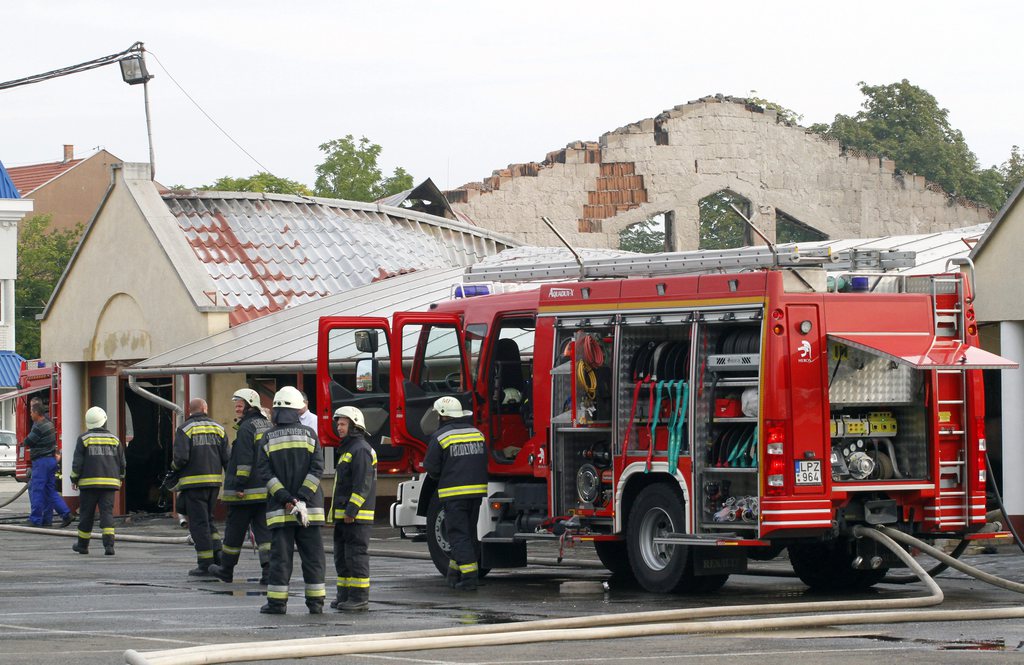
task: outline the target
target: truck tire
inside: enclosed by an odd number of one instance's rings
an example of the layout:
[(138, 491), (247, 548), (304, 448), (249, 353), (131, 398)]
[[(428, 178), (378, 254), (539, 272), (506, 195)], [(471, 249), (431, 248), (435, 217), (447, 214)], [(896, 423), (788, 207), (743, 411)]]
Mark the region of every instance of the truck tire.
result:
[(848, 539), (840, 539), (829, 543), (821, 543), (794, 545), (789, 546), (789, 558), (794, 571), (801, 580), (811, 589), (831, 592), (864, 590), (880, 582), (888, 572), (888, 567), (871, 570), (860, 570), (850, 567), (854, 556)]
[[(449, 567), (451, 547), (447, 540), (444, 519), (444, 508), (440, 501), (435, 494), (430, 501), (426, 518), (426, 532), (428, 548), (432, 561), (442, 577), (446, 575)], [(490, 571), (481, 567), (479, 571), (479, 577), (482, 578)], [(479, 543), (476, 543), (475, 552), (478, 562), (480, 558), (480, 550)]]
[(667, 483), (651, 484), (640, 492), (630, 511), (627, 527), (627, 541), (628, 557), (635, 579), (641, 587), (648, 591), (658, 593), (670, 593), (684, 590), (692, 577), (692, 572), (688, 575), (689, 552), (687, 546), (655, 544), (653, 538), (667, 534), (684, 532), (685, 526), (685, 516), (682, 498)]
[(629, 560), (628, 549), (626, 541), (594, 541), (595, 550), (600, 561), (612, 574), (622, 579), (634, 580), (634, 575)]

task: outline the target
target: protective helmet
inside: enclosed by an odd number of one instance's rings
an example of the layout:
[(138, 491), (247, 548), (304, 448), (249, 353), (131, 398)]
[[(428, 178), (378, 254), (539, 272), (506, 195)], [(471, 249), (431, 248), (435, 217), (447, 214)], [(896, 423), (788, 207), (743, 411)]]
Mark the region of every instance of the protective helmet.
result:
[(276, 408), (287, 408), (299, 410), (303, 409), (304, 403), (301, 392), (293, 386), (285, 386), (277, 391), (273, 400), (273, 406)]
[(343, 406), (334, 411), (333, 419), (336, 420), (341, 417), (346, 417), (358, 428), (366, 432), (364, 417), (360, 409), (350, 406)]
[(433, 405), (433, 410), (437, 412), (439, 416), (443, 417), (456, 418), (472, 415), (472, 410), (462, 410), (462, 405), (457, 398), (450, 396), (444, 396), (437, 399)]
[(520, 404), (522, 401), (522, 392), (515, 388), (505, 388), (503, 391), (502, 405), (509, 405)]
[(85, 422), (88, 429), (103, 427), (107, 420), (107, 416), (104, 410), (96, 405), (87, 410), (85, 417)]
[(258, 393), (254, 390), (246, 388), (237, 390), (233, 393), (232, 398), (234, 400), (240, 400), (253, 407), (259, 408), (261, 405), (260, 399)]

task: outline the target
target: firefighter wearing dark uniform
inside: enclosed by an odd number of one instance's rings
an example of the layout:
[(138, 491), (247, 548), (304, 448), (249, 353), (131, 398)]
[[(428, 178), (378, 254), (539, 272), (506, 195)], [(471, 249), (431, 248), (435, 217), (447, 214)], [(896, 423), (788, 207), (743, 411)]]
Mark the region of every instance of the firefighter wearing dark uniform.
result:
[(88, 554), (96, 508), (99, 507), (104, 555), (114, 555), (115, 528), (113, 515), (115, 492), (120, 489), (125, 476), (126, 462), (124, 448), (116, 437), (103, 427), (108, 419), (102, 408), (95, 406), (86, 411), (85, 422), (88, 430), (78, 437), (74, 451), (71, 478), (72, 486), (80, 491), (80, 515), (77, 541), (71, 548), (81, 554)]
[(471, 415), (471, 411), (463, 409), (457, 398), (447, 395), (435, 401), (433, 407), (440, 417), (441, 425), (429, 441), (423, 465), (428, 474), (438, 482), (438, 497), (445, 510), (446, 535), (452, 549), (447, 578), (448, 584), (453, 588), (470, 591), (476, 589), (479, 577), (476, 529), (482, 497), (487, 494), (487, 462), (483, 434), (471, 425), (453, 420)]
[(207, 415), (207, 403), (201, 399), (192, 399), (189, 405), (189, 416), (176, 432), (173, 444), (172, 470), (179, 474), (178, 488), (187, 508), (189, 529), (197, 554), (197, 567), (189, 571), (189, 575), (213, 577), (209, 569), (219, 554), (220, 536), (213, 524), (213, 514), (220, 491), (224, 467), (230, 458), (224, 428)]
[(324, 498), (320, 483), (323, 470), (323, 455), (316, 432), (299, 422), (303, 401), (301, 393), (295, 387), (285, 386), (274, 395), (272, 417), (273, 426), (264, 433), (257, 454), (257, 471), (267, 482), (267, 522), (272, 534), (272, 542), (266, 603), (260, 609), (261, 614), (286, 614), (289, 584), (293, 568), (293, 551), (298, 547), (305, 586), (305, 601), (310, 614), (322, 614), (325, 597), (325, 557), (320, 529), (325, 521)]
[(373, 523), (376, 498), (376, 453), (367, 441), (363, 413), (355, 407), (343, 406), (334, 413), (335, 429), (341, 440), (337, 453), (339, 461), (336, 469), (332, 513), (334, 524), (334, 559), (337, 576), (337, 599), (331, 603), (331, 607), (343, 611), (361, 611), (367, 609), (370, 583), (368, 547)]
[(210, 572), (224, 582), (233, 582), (233, 569), (238, 563), (245, 538), (250, 528), (257, 546), (262, 573), (259, 584), (267, 585), (271, 541), (270, 532), (266, 523), (266, 505), (267, 497), (266, 480), (255, 471), (256, 453), (264, 432), (272, 425), (261, 413), (259, 395), (252, 389), (244, 388), (235, 392), (232, 397), (235, 403), (237, 435), (231, 449), (230, 458), (225, 472), (223, 500), (227, 505), (227, 517), (223, 539), (221, 564), (210, 565)]

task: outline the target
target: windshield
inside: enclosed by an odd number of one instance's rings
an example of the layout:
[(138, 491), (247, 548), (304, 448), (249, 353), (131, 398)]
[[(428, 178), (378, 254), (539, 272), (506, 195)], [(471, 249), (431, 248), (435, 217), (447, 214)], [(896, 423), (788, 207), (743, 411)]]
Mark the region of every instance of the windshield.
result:
[(16, 438), (15, 433), (7, 431), (0, 431), (0, 445), (9, 445), (13, 446), (16, 442)]

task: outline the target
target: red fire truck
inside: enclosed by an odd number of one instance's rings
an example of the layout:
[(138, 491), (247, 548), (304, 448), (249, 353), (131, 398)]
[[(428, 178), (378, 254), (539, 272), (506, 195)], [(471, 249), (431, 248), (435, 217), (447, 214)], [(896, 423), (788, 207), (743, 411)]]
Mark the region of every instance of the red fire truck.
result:
[[(470, 270), (453, 298), (424, 313), (397, 313), (391, 319), (328, 317), (319, 322), (319, 403), (361, 407), (374, 441), (407, 447), (418, 461), (437, 423), (430, 406), (441, 394), (458, 396), (487, 438), (491, 479), (479, 526), (482, 568), (526, 566), (527, 543), (548, 539), (592, 541), (603, 564), (654, 592), (714, 590), (746, 566), (747, 558), (769, 558), (787, 546), (794, 571), (810, 587), (833, 590), (865, 588), (879, 581), (897, 560), (872, 541), (851, 536), (854, 525), (890, 525), (926, 539), (968, 535), (985, 524), (985, 438), (981, 369), (1014, 367), (1014, 363), (979, 349), (969, 281), (960, 272), (913, 276), (884, 270), (913, 262), (913, 254), (850, 249), (841, 255), (771, 250), (721, 251), (699, 257), (671, 254), (583, 263)], [(448, 567), (442, 510), (429, 477), (403, 483), (391, 514), (394, 527), (406, 528), (425, 523), (429, 549), (442, 575)], [(574, 278), (527, 290), (493, 294), (488, 284)]]
[(31, 462), (28, 452), (23, 443), (33, 424), (29, 414), (30, 399), (36, 398), (40, 399), (56, 429), (58, 452), (61, 442), (60, 385), (59, 364), (38, 360), (26, 360), (22, 362), (19, 380), (20, 387), (15, 393), (4, 396), (15, 399), (16, 436), (17, 440), (16, 479), (27, 483)]

